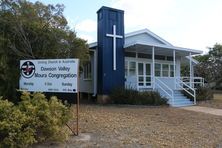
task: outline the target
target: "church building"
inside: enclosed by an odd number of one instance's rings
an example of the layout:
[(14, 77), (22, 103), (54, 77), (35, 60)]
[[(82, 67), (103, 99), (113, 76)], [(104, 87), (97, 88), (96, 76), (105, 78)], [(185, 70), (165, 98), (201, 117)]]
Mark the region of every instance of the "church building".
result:
[[(132, 88), (139, 91), (151, 91), (149, 90), (158, 91), (163, 96), (167, 98), (170, 105), (175, 107), (192, 105), (196, 104), (196, 91), (195, 89), (196, 85), (203, 85), (203, 78), (198, 77), (194, 77), (193, 66), (199, 63), (191, 56), (203, 53), (202, 51), (194, 49), (179, 47), (173, 45), (154, 33), (147, 29), (137, 30), (133, 32), (125, 33), (124, 30), (124, 21), (124, 11), (107, 7), (101, 7), (97, 12), (97, 42), (91, 43), (89, 44), (90, 50), (90, 62), (84, 65), (83, 72), (80, 79), (80, 92), (90, 94), (95, 97), (101, 102), (105, 101), (110, 92), (115, 88), (121, 87)], [(185, 77), (181, 77), (181, 64), (189, 64), (189, 75)], [(186, 92), (193, 98), (188, 98), (181, 93), (182, 90)]]

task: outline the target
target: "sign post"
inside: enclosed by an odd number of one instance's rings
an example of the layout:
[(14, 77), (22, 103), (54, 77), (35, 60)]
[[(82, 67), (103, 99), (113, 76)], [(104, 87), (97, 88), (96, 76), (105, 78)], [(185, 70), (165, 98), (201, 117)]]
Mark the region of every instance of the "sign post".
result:
[(71, 128), (67, 125), (70, 130), (76, 135), (78, 135), (79, 133), (79, 96), (80, 98), (79, 91), (79, 59), (42, 59), (38, 60), (21, 60), (20, 63), (20, 67), (21, 75), (19, 83), (19, 88), (21, 91), (42, 92), (63, 93), (67, 93), (76, 94), (76, 134), (75, 134)]

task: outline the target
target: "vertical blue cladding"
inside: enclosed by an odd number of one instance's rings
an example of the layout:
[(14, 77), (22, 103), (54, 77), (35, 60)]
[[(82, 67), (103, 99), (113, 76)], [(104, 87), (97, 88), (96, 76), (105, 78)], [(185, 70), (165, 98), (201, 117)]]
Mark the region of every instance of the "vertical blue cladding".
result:
[[(121, 10), (119, 10), (107, 7), (101, 7), (103, 8), (99, 9), (97, 13), (98, 29), (97, 36), (98, 40), (98, 94), (109, 94), (112, 89), (118, 87), (124, 87), (124, 47), (123, 49), (124, 41), (124, 12)], [(116, 25), (116, 34), (119, 35), (123, 36), (123, 38), (117, 38), (116, 41), (116, 70), (113, 70), (113, 38), (111, 37), (107, 37), (106, 34), (113, 34), (113, 25)]]

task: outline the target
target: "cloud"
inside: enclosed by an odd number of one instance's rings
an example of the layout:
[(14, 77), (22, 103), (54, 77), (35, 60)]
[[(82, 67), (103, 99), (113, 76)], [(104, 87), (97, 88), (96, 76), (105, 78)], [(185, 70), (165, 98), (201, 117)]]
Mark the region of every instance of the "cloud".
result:
[(222, 15), (222, 10), (220, 6), (222, 5), (222, 0), (216, 0), (213, 1), (209, 0), (187, 0), (185, 1), (179, 0), (119, 0), (112, 0), (112, 7), (117, 8), (124, 10), (125, 14), (125, 28), (126, 32), (134, 31), (143, 28), (147, 28), (162, 37), (176, 46), (191, 48), (207, 51), (206, 47), (213, 46), (217, 42), (222, 42), (222, 20), (218, 17)]
[(85, 19), (87, 20), (84, 20), (77, 24), (75, 28), (77, 31), (90, 32), (95, 32), (97, 28), (96, 29), (97, 25), (97, 22), (93, 20), (89, 19)]
[(78, 37), (83, 39), (87, 41), (89, 43), (95, 42), (95, 37), (92, 37), (94, 36), (87, 34), (81, 33), (76, 35), (78, 36)]

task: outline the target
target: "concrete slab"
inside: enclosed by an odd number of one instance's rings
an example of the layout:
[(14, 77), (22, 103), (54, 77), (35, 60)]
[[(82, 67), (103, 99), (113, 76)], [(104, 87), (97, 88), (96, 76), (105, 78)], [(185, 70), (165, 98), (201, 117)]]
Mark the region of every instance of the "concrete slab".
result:
[(199, 112), (215, 115), (222, 116), (222, 109), (218, 109), (206, 107), (196, 106), (190, 106), (186, 107), (181, 107), (181, 109), (183, 109), (191, 111)]

